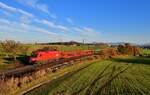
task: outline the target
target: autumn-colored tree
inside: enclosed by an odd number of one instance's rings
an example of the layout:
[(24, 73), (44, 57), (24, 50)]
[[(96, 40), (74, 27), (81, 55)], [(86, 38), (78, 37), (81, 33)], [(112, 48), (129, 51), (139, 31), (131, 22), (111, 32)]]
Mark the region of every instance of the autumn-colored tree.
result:
[(133, 54), (134, 56), (139, 55), (140, 55), (140, 49), (139, 48), (134, 46), (133, 49)]
[(126, 53), (126, 49), (124, 45), (119, 45), (117, 48), (119, 53), (124, 54)]
[(114, 56), (118, 55), (118, 52), (116, 48), (107, 48), (100, 51), (100, 53), (101, 57), (105, 59), (110, 58)]
[(125, 44), (123, 45), (119, 45), (117, 48), (119, 53), (124, 54), (133, 55), (134, 56), (139, 55), (140, 51), (139, 53), (139, 48), (135, 46), (129, 44)]

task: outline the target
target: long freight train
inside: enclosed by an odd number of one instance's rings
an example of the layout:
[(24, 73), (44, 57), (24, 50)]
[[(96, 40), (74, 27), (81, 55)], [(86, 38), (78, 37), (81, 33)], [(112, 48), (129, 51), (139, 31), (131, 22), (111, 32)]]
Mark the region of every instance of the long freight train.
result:
[(30, 58), (29, 62), (32, 63), (41, 63), (50, 62), (54, 60), (66, 59), (70, 59), (71, 58), (85, 56), (89, 55), (93, 55), (94, 54), (94, 50), (75, 50), (73, 51), (63, 51), (65, 52), (59, 51), (37, 51), (33, 52), (31, 57)]
[[(40, 70), (44, 69), (49, 68), (56, 70), (56, 68), (60, 68), (64, 66), (72, 64), (73, 63), (69, 63), (72, 61), (77, 59), (81, 59), (82, 57), (94, 55), (95, 53), (95, 51), (93, 50), (76, 50), (72, 51), (62, 51), (64, 52), (60, 51), (34, 51), (29, 59), (29, 63), (33, 65), (29, 65), (22, 67), (18, 68), (4, 72), (0, 73), (0, 79), (5, 79), (13, 77), (20, 77), (25, 75), (32, 74), (32, 73), (37, 71)], [(35, 64), (37, 63), (43, 63), (41, 64)]]

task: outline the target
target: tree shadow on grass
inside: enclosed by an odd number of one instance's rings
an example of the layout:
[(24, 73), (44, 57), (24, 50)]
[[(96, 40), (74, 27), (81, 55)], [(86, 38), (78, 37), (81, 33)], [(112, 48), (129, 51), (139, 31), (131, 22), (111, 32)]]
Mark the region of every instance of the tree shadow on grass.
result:
[(150, 57), (149, 53), (148, 55), (143, 55), (139, 57), (146, 58), (150, 58)]
[(23, 65), (29, 65), (29, 56), (23, 55), (17, 55), (16, 60), (16, 62), (13, 58), (7, 57), (2, 58), (4, 59), (4, 63), (9, 64), (15, 64), (13, 63), (20, 65), (18, 64)]
[(2, 58), (5, 60), (4, 63), (9, 64), (11, 64), (13, 62), (13, 58), (6, 57)]
[(112, 61), (119, 62), (131, 63), (138, 64), (145, 64), (150, 65), (150, 58), (142, 57), (135, 57), (131, 58), (113, 58)]

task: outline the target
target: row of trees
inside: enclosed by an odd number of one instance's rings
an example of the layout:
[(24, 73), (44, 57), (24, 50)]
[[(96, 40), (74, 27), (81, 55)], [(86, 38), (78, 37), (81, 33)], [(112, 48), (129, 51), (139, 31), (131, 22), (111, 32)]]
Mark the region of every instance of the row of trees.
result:
[[(6, 54), (6, 56), (8, 56), (9, 58), (13, 58), (14, 60), (16, 60), (16, 56), (17, 56), (17, 54), (27, 55), (27, 53), (30, 47), (29, 46), (27, 46), (20, 43), (20, 42), (17, 42), (13, 40), (5, 40), (5, 41), (0, 42), (0, 53), (3, 52)], [(133, 56), (139, 55), (140, 51), (139, 51), (139, 48), (135, 46), (133, 46), (129, 44), (120, 45), (117, 47), (117, 52), (121, 54), (128, 54), (128, 55), (133, 55)], [(41, 51), (42, 50), (42, 51), (57, 50), (57, 48), (56, 47), (44, 47), (43, 49), (39, 49)], [(115, 54), (116, 53), (116, 50), (113, 49), (112, 50), (110, 50), (109, 51), (107, 50), (107, 52), (105, 51), (105, 55), (107, 53), (107, 54), (110, 53), (110, 51), (111, 51), (112, 54)], [(114, 52), (115, 51), (115, 53)]]
[(131, 44), (123, 44), (125, 45), (120, 45), (116, 48), (106, 48), (101, 50), (100, 52), (101, 58), (107, 59), (117, 56), (121, 54), (122, 56), (122, 54), (125, 55), (130, 55), (135, 56), (140, 55), (140, 49), (138, 47), (130, 45)]

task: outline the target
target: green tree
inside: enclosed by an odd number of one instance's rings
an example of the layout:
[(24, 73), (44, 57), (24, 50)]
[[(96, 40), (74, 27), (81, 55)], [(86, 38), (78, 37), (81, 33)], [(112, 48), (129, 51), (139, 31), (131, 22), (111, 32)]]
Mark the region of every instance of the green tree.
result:
[(13, 58), (14, 60), (15, 61), (16, 61), (17, 51), (18, 53), (20, 46), (21, 48), (21, 44), (20, 43), (13, 40), (6, 40), (1, 42), (0, 41), (1, 50), (6, 53), (9, 57), (9, 58)]

